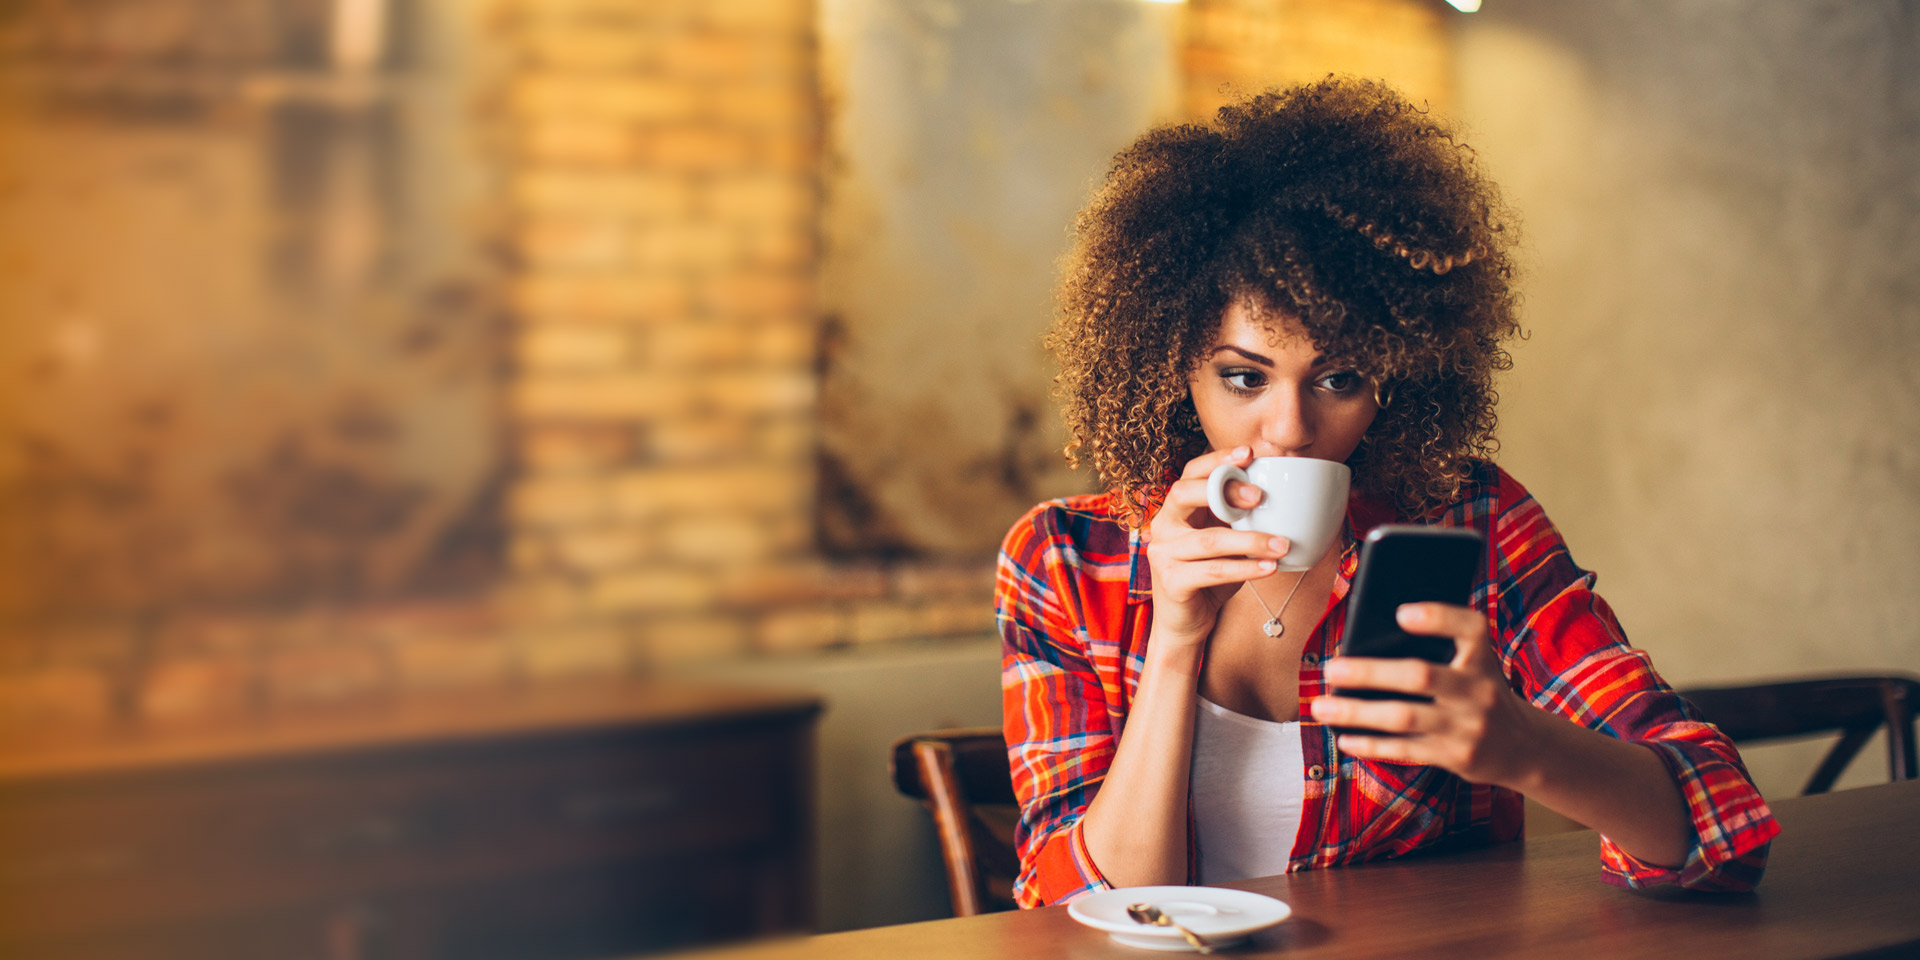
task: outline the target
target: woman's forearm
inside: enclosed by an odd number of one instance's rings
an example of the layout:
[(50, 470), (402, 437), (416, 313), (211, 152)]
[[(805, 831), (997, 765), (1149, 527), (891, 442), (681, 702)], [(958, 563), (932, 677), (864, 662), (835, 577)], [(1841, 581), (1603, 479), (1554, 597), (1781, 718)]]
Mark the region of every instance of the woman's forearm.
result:
[(1087, 850), (1103, 876), (1115, 886), (1182, 884), (1187, 880), (1187, 801), (1192, 737), (1203, 643), (1149, 645), (1142, 677), (1111, 766), (1080, 826)]
[(1683, 866), (1695, 837), (1690, 812), (1668, 767), (1645, 746), (1617, 739), (1578, 725), (1555, 714), (1535, 709), (1532, 759), (1515, 782), (1505, 784), (1559, 813), (1600, 832), (1637, 859), (1659, 866), (1677, 868)]

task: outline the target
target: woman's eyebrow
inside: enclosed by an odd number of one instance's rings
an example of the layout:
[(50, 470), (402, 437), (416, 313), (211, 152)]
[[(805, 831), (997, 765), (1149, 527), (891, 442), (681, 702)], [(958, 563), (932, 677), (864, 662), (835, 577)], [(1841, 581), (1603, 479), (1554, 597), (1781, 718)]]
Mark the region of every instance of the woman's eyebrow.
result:
[(1215, 348), (1210, 357), (1222, 351), (1232, 351), (1253, 362), (1271, 367), (1275, 364), (1270, 358), (1232, 345), (1222, 345)]

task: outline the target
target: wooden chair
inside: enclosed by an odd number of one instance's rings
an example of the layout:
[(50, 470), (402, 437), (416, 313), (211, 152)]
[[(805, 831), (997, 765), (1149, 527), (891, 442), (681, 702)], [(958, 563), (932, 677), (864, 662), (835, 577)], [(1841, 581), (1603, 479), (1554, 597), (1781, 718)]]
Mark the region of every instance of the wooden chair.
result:
[(904, 795), (924, 802), (932, 815), (939, 836), (955, 916), (968, 916), (1013, 908), (1012, 885), (1019, 868), (1013, 838), (1018, 809), (1012, 786), (1006, 747), (1001, 732), (993, 727), (934, 731), (911, 735), (896, 742), (891, 749), (891, 771), (896, 788)]
[(1916, 763), (1915, 708), (1920, 702), (1920, 680), (1902, 676), (1816, 678), (1750, 686), (1684, 690), (1680, 693), (1735, 742), (1775, 740), (1838, 731), (1842, 736), (1817, 767), (1801, 795), (1826, 793), (1876, 730), (1885, 727), (1890, 781), (1920, 779), (1920, 763)]

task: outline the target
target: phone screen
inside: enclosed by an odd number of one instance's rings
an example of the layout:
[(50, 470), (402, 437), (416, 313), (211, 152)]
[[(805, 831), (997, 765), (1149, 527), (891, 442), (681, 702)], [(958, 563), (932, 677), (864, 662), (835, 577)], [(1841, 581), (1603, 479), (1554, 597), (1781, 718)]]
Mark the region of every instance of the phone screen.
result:
[[(1409, 634), (1400, 628), (1395, 615), (1399, 605), (1429, 601), (1468, 606), (1474, 582), (1484, 558), (1485, 540), (1478, 532), (1466, 529), (1402, 525), (1376, 527), (1363, 542), (1356, 576), (1348, 602), (1347, 618), (1341, 649), (1342, 655), (1393, 658), (1420, 658), (1441, 664), (1452, 661), (1455, 645), (1450, 638)], [(1338, 695), (1372, 699), (1420, 699), (1410, 695), (1366, 689), (1342, 689)]]

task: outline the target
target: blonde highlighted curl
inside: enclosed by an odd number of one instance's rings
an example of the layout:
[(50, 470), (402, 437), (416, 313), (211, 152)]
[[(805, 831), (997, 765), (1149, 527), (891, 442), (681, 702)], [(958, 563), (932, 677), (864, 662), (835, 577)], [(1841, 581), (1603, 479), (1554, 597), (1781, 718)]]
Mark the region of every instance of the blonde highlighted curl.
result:
[(1142, 527), (1181, 467), (1207, 449), (1187, 386), (1233, 300), (1250, 301), (1267, 317), (1298, 321), (1320, 352), (1371, 381), (1384, 406), (1351, 459), (1357, 488), (1388, 498), (1410, 516), (1421, 516), (1456, 499), (1476, 462), (1496, 451), (1493, 375), (1512, 364), (1502, 342), (1518, 333), (1508, 243), (1512, 232), (1494, 186), (1478, 173), (1472, 153), (1438, 122), (1379, 83), (1331, 78), (1310, 85), (1265, 93), (1223, 108), (1210, 123), (1167, 126), (1149, 132), (1116, 156), (1104, 183), (1076, 221), (1076, 242), (1063, 267), (1059, 317), (1046, 341), (1062, 366), (1056, 382), (1070, 432), (1069, 463), (1090, 462), (1121, 505), (1129, 526)]

